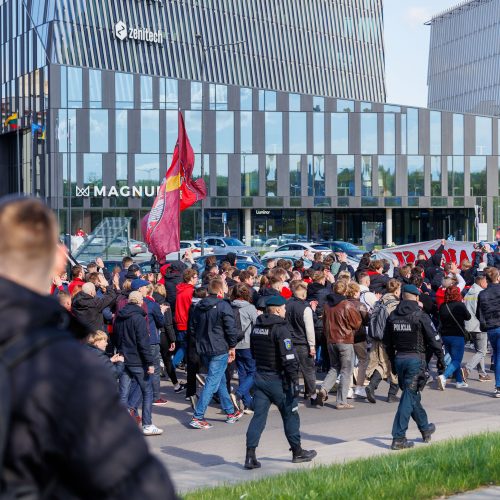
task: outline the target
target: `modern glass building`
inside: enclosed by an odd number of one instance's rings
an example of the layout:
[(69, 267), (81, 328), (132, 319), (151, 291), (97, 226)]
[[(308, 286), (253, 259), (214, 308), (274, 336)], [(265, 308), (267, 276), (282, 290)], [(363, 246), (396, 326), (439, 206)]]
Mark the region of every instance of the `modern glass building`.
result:
[[(182, 110), (196, 157), (195, 175), (200, 175), (203, 161), (209, 193), (205, 206), (206, 234), (222, 234), (225, 227), (232, 235), (263, 240), (283, 234), (300, 235), (315, 239), (341, 239), (358, 243), (412, 242), (453, 234), (459, 239), (475, 239), (474, 206), (479, 205), (491, 232), (499, 222), (499, 126), (497, 118), (388, 105), (374, 100), (356, 100), (219, 82), (211, 83), (157, 73), (149, 50), (158, 48), (161, 33), (149, 18), (134, 17), (133, 12), (162, 12), (181, 5), (195, 7), (215, 5), (208, 1), (144, 2), (79, 2), (94, 16), (118, 8), (128, 7), (126, 38), (120, 24), (107, 45), (93, 31), (89, 20), (82, 30), (89, 34), (84, 45), (81, 33), (73, 31), (72, 41), (94, 56), (91, 68), (87, 59), (52, 63), (51, 40), (45, 53), (39, 42), (45, 31), (50, 41), (58, 23), (41, 23), (39, 38), (19, 9), (13, 14), (20, 2), (0, 0), (0, 53), (16, 63), (13, 67), (2, 58), (0, 73), (3, 118), (19, 111), (20, 133), (10, 125), (0, 130), (0, 168), (3, 180), (1, 192), (15, 192), (19, 189), (45, 197), (57, 213), (64, 232), (71, 208), (71, 232), (80, 226), (90, 233), (105, 216), (132, 216), (134, 236), (139, 236), (138, 223), (154, 201), (154, 191), (169, 164), (177, 136), (177, 111)], [(197, 205), (182, 214), (182, 238), (194, 238), (200, 236), (200, 209)], [(150, 64), (151, 71), (142, 71), (142, 65), (124, 70), (106, 66), (105, 59), (112, 52), (128, 52), (126, 60)], [(29, 6), (43, 5), (38, 14), (43, 21), (52, 8), (63, 13), (66, 2), (29, 2)], [(45, 127), (45, 141), (40, 132), (30, 133), (31, 121)], [(350, 2), (327, 3), (344, 9)], [(15, 153), (19, 137), (22, 155)], [(234, 7), (242, 2), (220, 2)], [(364, 6), (376, 5), (380, 2), (364, 2)], [(250, 5), (265, 5), (260, 2), (246, 2)]]
[(428, 107), (456, 112), (476, 113), (500, 116), (500, 47), (497, 42), (500, 37), (500, 3), (496, 0), (469, 0), (437, 15), (428, 23), (431, 27), (431, 35), (428, 77)]

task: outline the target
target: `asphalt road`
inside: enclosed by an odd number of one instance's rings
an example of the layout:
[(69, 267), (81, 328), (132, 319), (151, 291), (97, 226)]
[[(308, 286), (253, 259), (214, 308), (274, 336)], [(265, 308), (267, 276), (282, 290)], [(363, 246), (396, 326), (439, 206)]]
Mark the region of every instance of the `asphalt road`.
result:
[[(315, 464), (326, 464), (395, 451), (390, 451), (392, 422), (398, 405), (384, 402), (389, 384), (382, 382), (377, 392), (377, 404), (371, 404), (365, 400), (354, 400), (355, 410), (341, 410), (334, 409), (335, 395), (331, 394), (324, 408), (314, 408), (301, 404), (299, 408), (303, 449), (317, 449), (318, 455), (312, 464), (292, 464), (290, 451), (282, 429), (281, 418), (276, 408), (271, 408), (266, 429), (257, 452), (263, 468), (253, 471), (246, 471), (242, 466), (245, 455), (245, 435), (251, 416), (245, 416), (234, 425), (224, 424), (225, 417), (217, 406), (210, 406), (206, 418), (214, 426), (208, 430), (193, 429), (188, 425), (191, 417), (191, 409), (183, 394), (174, 394), (171, 383), (162, 381), (162, 395), (170, 401), (166, 407), (153, 407), (153, 422), (165, 430), (163, 436), (147, 438), (152, 450), (165, 463), (178, 490), (182, 491), (231, 482), (237, 482), (311, 466)], [(433, 383), (423, 391), (423, 403), (428, 413), (430, 422), (434, 422), (438, 428), (432, 440), (437, 441), (489, 430), (500, 431), (500, 400), (492, 397), (494, 382), (482, 383), (478, 381), (477, 373), (472, 373), (468, 389), (457, 389), (450, 383), (444, 392), (438, 391)], [(410, 422), (407, 438), (415, 440), (417, 446), (425, 446), (414, 422)]]

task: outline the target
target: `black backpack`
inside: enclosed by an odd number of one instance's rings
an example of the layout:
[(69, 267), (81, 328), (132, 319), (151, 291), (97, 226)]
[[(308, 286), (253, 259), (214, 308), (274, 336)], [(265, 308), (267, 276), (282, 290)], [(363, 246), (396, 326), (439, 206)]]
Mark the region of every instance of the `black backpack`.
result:
[(389, 314), (387, 307), (389, 304), (399, 302), (396, 300), (391, 300), (386, 303), (379, 299), (374, 305), (370, 316), (368, 328), (368, 336), (373, 339), (377, 340), (381, 340), (384, 338), (384, 334), (387, 321)]
[(236, 328), (238, 336), (237, 337), (237, 341), (239, 342), (243, 340), (245, 336), (245, 332), (243, 331), (240, 314), (239, 307), (235, 306), (231, 304), (231, 305), (235, 319)]
[(11, 412), (11, 395), (10, 372), (20, 364), (28, 359), (47, 346), (55, 342), (72, 338), (67, 331), (46, 328), (33, 332), (28, 335), (17, 335), (0, 349), (0, 500), (13, 500), (19, 498), (31, 499), (40, 498), (48, 498), (51, 485), (43, 492), (36, 491), (30, 486), (22, 486), (14, 489), (6, 487), (5, 480), (4, 462), (7, 437), (9, 432)]

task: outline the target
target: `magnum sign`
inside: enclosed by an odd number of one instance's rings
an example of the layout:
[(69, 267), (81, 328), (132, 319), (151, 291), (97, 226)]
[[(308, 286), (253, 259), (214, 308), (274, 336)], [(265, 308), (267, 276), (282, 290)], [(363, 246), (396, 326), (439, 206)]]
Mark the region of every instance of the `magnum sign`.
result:
[(163, 44), (163, 32), (160, 30), (154, 31), (148, 28), (136, 27), (127, 27), (126, 23), (122, 21), (118, 21), (114, 26), (114, 33), (116, 38), (123, 41), (128, 38), (133, 40), (142, 41), (159, 44)]

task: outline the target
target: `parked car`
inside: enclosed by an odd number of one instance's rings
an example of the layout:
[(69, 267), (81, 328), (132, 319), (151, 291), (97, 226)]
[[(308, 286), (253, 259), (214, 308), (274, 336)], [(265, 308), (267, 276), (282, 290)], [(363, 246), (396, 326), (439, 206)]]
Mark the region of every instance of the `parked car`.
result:
[[(121, 260), (106, 260), (105, 259), (104, 264), (106, 268), (111, 273), (116, 266), (122, 267), (122, 263)], [(151, 265), (150, 260), (145, 260), (147, 261), (139, 262), (135, 262), (140, 268), (142, 274), (146, 274), (151, 272)]]
[[(128, 246), (131, 256), (133, 257), (139, 254), (149, 252), (146, 244), (140, 241), (133, 239), (128, 239)], [(127, 238), (123, 237), (119, 237), (114, 239), (111, 245), (109, 253), (117, 254), (111, 250), (117, 248), (121, 249), (127, 246)]]
[(219, 254), (223, 254), (231, 252), (242, 254), (252, 253), (253, 254), (257, 254), (258, 252), (256, 248), (246, 245), (237, 238), (227, 237), (217, 237), (209, 236), (205, 238), (205, 244), (210, 246), (214, 248), (214, 252)]
[(346, 253), (350, 257), (360, 259), (365, 252), (358, 247), (353, 244), (348, 242), (338, 241), (322, 241), (321, 244), (327, 246), (334, 252), (342, 252)]
[[(262, 273), (265, 267), (261, 262), (259, 258), (254, 255), (250, 254), (241, 254), (237, 253), (236, 256), (236, 267), (241, 270), (246, 270), (250, 266), (255, 266), (260, 274)], [(205, 269), (205, 265), (206, 259), (208, 255), (204, 256), (195, 258), (195, 262), (199, 273), (201, 277), (201, 275)], [(220, 265), (222, 261), (226, 258), (227, 253), (217, 253), (215, 254), (211, 254), (216, 256), (217, 260), (217, 265)]]
[[(167, 255), (166, 258), (167, 261), (178, 260), (180, 253), (180, 258), (183, 258), (185, 253), (187, 249), (191, 249), (193, 257), (196, 257), (197, 255), (201, 255), (201, 242), (194, 240), (180, 240), (180, 252), (173, 252)], [(205, 254), (213, 253), (214, 249), (211, 247), (205, 242), (204, 249)]]
[[(313, 262), (307, 259), (303, 258), (302, 259), (304, 263), (304, 268), (307, 269), (311, 267)], [(276, 258), (274, 257), (263, 257), (261, 260), (262, 264), (266, 267), (269, 260)], [(284, 257), (287, 261), (288, 260), (292, 262), (292, 264), (296, 264), (294, 263), (300, 259), (296, 257)], [(280, 257), (280, 258), (284, 258), (282, 257)]]
[(330, 248), (322, 244), (294, 242), (287, 244), (281, 246), (272, 251), (265, 253), (262, 258), (286, 258), (291, 257), (302, 258), (304, 255), (304, 251), (309, 250), (314, 253), (317, 252), (321, 252), (327, 254), (332, 252)]

